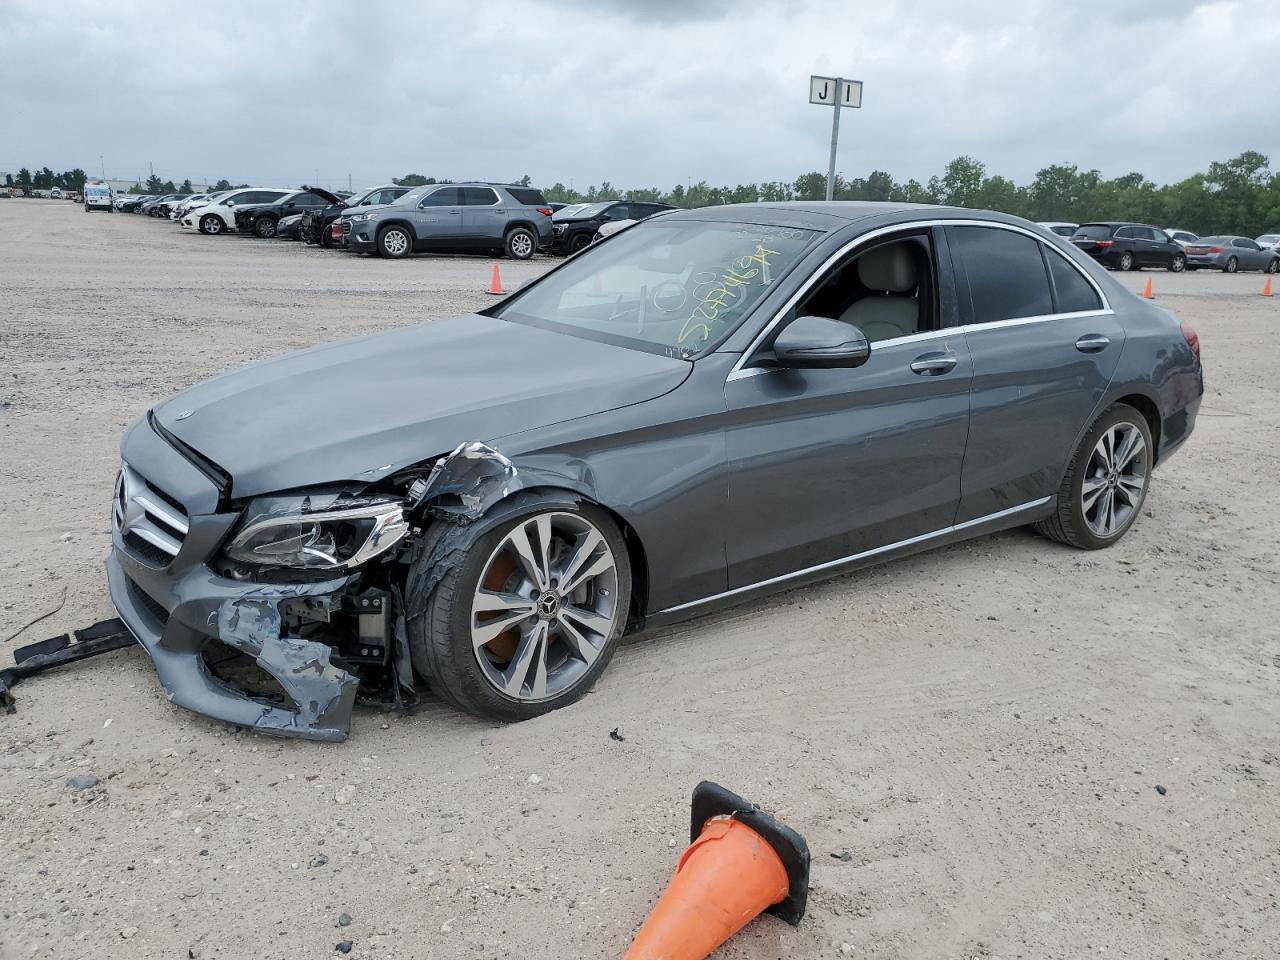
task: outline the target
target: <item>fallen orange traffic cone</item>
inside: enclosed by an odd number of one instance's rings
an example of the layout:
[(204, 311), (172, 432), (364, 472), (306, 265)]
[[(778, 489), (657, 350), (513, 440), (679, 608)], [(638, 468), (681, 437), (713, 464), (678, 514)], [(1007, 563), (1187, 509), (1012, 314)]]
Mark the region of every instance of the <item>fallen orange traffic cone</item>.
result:
[(486, 293), (494, 295), (505, 295), (506, 291), (502, 288), (499, 265), (495, 262), (492, 266), (490, 286)]
[(692, 808), (692, 842), (679, 859), (675, 874), (627, 953), (625, 960), (703, 960), (762, 911), (768, 911), (794, 925), (803, 917), (808, 890), (809, 852), (803, 837), (716, 783), (702, 782), (694, 790)]
[(1148, 277), (1146, 285), (1141, 295), (1146, 299), (1154, 299), (1153, 288), (1153, 278)]
[(1262, 296), (1267, 297), (1273, 297), (1273, 284), (1272, 279), (1269, 275), (1264, 283), (1264, 287), (1262, 292)]

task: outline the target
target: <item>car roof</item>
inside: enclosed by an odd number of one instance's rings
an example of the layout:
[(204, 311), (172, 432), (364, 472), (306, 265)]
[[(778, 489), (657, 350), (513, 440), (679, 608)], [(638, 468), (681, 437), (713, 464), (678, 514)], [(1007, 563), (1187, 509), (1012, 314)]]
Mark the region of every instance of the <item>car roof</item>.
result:
[(928, 204), (880, 201), (782, 201), (759, 203), (746, 203), (688, 209), (679, 208), (654, 215), (664, 221), (674, 219), (735, 221), (833, 231), (859, 221), (877, 219), (889, 222), (928, 219), (950, 219), (981, 220), (1018, 225), (1028, 223), (1023, 219), (994, 211)]

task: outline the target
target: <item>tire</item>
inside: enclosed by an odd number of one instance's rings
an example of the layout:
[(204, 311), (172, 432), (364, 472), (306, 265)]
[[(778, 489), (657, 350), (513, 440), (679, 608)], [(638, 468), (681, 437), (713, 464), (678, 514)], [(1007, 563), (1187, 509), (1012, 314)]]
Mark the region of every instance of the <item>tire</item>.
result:
[(256, 236), (263, 239), (269, 239), (275, 237), (277, 232), (277, 221), (273, 218), (268, 216), (258, 217), (253, 226), (253, 231)]
[(207, 214), (200, 219), (199, 228), (201, 233), (212, 236), (220, 234), (224, 232), (225, 225), (219, 216), (212, 214)]
[(1171, 261), (1167, 269), (1171, 272), (1183, 272), (1186, 268), (1186, 259), (1184, 254), (1176, 254)]
[[(1035, 524), (1035, 529), (1046, 537), (1077, 548), (1094, 550), (1109, 547), (1120, 540), (1139, 516), (1150, 486), (1153, 450), (1150, 428), (1142, 414), (1126, 404), (1115, 404), (1105, 410), (1085, 434), (1073, 455), (1058, 491), (1055, 512), (1048, 518)], [(1118, 471), (1106, 469), (1101, 459), (1102, 439), (1108, 436), (1119, 442), (1119, 453), (1123, 454), (1134, 433), (1142, 443)], [(1108, 530), (1105, 523), (1106, 500), (1109, 496), (1112, 500), (1114, 525)], [(1086, 504), (1085, 484), (1090, 483), (1093, 498)], [(1141, 478), (1140, 489), (1136, 489), (1135, 476)]]
[(1118, 261), (1118, 269), (1122, 271), (1131, 271), (1135, 269), (1136, 265), (1136, 259), (1133, 253), (1126, 251), (1121, 254)]
[[(407, 628), (413, 665), (442, 699), (469, 713), (498, 721), (522, 721), (570, 704), (585, 694), (606, 667), (626, 626), (631, 592), (631, 575), (624, 538), (608, 514), (596, 506), (552, 494), (522, 494), (500, 505), (479, 521), (465, 525), (441, 523), (427, 534), (426, 543), (411, 567), (406, 584)], [(590, 532), (599, 535), (579, 571), (609, 560), (613, 564), (602, 574), (589, 578), (567, 600), (550, 602), (554, 589), (540, 595), (530, 576), (507, 549), (508, 537), (522, 529), (529, 538), (530, 557), (541, 557), (540, 538), (542, 529), (552, 530), (551, 573), (563, 572), (575, 549), (587, 545)], [(518, 599), (524, 590), (531, 613), (524, 617), (474, 609), (483, 591)], [(578, 636), (590, 646), (588, 654), (563, 631), (566, 609), (598, 619), (603, 632), (593, 632), (584, 625)], [(473, 629), (482, 630), (487, 621), (508, 616), (512, 625), (482, 645), (473, 644)], [(610, 612), (607, 617), (595, 612), (603, 607)]]
[(568, 250), (570, 254), (575, 253), (589, 246), (591, 242), (591, 237), (584, 231), (573, 234), (570, 238), (568, 244)]
[(331, 234), (331, 230), (329, 225), (323, 225), (319, 232), (319, 238), (318, 242), (321, 247), (325, 249), (330, 249), (334, 248), (335, 244)]
[(1238, 258), (1235, 256), (1230, 256), (1223, 268), (1223, 272), (1231, 274), (1236, 273), (1238, 269)]
[(537, 238), (531, 230), (525, 227), (515, 227), (507, 232), (504, 239), (504, 252), (507, 257), (514, 260), (530, 260), (537, 251)]
[(377, 235), (377, 252), (379, 256), (386, 258), (397, 259), (405, 257), (412, 251), (413, 241), (406, 227), (398, 225), (391, 225), (382, 229)]
[(1273, 258), (1268, 264), (1265, 270), (1266, 273), (1271, 274), (1275, 274), (1280, 273), (1280, 258)]

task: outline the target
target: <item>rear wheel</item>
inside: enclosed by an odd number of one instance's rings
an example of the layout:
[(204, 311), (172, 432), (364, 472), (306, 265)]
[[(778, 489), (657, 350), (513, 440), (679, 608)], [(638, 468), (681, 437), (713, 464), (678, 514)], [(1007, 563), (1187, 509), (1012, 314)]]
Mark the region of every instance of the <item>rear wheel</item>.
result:
[(207, 214), (201, 218), (199, 228), (201, 232), (207, 235), (217, 235), (223, 232), (224, 224), (220, 217), (214, 214)]
[(377, 236), (377, 250), (380, 256), (387, 258), (402, 258), (408, 255), (412, 248), (412, 240), (405, 228), (397, 225), (384, 228)]
[(430, 549), (412, 566), (407, 584), (408, 630), (414, 666), (442, 698), (473, 714), (504, 721), (526, 720), (580, 699), (605, 668), (626, 625), (632, 579), (624, 540), (607, 513), (591, 505), (569, 506), (531, 497), (498, 522), (453, 526), (436, 535), (450, 539), (447, 570), (426, 599), (419, 595), (440, 569), (429, 563)]
[(1123, 271), (1130, 271), (1134, 269), (1136, 265), (1136, 260), (1133, 253), (1126, 251), (1120, 255), (1118, 263), (1119, 269)]
[(1173, 258), (1168, 268), (1172, 272), (1182, 272), (1186, 267), (1186, 259), (1184, 254), (1176, 254)]
[(1265, 272), (1269, 274), (1275, 274), (1280, 273), (1280, 258), (1273, 258), (1268, 264)]
[(1153, 460), (1153, 445), (1149, 426), (1140, 412), (1126, 404), (1116, 404), (1106, 410), (1084, 436), (1069, 465), (1058, 492), (1055, 514), (1035, 525), (1038, 531), (1049, 538), (1083, 549), (1101, 549), (1118, 541), (1136, 520), (1146, 496)]
[(1223, 267), (1223, 271), (1227, 273), (1235, 273), (1238, 269), (1238, 258), (1235, 256), (1231, 256)]
[(512, 259), (521, 260), (529, 260), (536, 251), (537, 242), (535, 237), (530, 229), (523, 227), (516, 227), (507, 233), (504, 242), (504, 248), (506, 255)]

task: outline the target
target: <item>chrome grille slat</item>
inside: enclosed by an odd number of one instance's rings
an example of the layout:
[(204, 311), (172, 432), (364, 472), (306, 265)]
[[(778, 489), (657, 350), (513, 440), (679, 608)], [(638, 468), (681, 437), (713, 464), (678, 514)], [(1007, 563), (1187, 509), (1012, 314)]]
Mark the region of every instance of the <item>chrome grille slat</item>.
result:
[(171, 502), (171, 498), (158, 488), (151, 485), (127, 464), (123, 464), (117, 484), (112, 513), (113, 526), (134, 553), (147, 553), (137, 541), (155, 548), (160, 555), (143, 556), (145, 560), (165, 565), (180, 553), (184, 538), (189, 531), (189, 521), (186, 515)]

